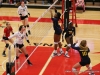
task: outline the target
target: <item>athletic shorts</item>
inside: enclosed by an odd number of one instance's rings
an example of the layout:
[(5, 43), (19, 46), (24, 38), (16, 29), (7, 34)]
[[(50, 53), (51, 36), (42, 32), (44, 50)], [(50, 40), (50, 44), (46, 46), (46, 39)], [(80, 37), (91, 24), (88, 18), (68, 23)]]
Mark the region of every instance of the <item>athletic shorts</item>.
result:
[(65, 35), (65, 39), (71, 37), (72, 38), (74, 36), (70, 35)]
[(55, 34), (60, 35), (61, 35), (62, 31), (60, 28), (59, 30), (55, 30)]
[(23, 44), (17, 44), (16, 42), (15, 47), (20, 49), (25, 45)]
[(8, 37), (2, 37), (3, 40), (9, 40)]
[(24, 16), (20, 16), (20, 19), (23, 20), (26, 18), (28, 18), (28, 15)]
[(81, 66), (85, 66), (91, 63), (90, 58), (88, 59), (82, 60), (79, 62)]

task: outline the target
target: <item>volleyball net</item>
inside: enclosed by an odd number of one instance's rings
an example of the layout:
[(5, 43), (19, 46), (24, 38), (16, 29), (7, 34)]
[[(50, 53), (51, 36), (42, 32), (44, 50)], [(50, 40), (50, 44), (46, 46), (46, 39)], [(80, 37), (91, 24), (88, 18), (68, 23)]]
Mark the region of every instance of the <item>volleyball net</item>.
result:
[[(52, 41), (51, 41), (47, 39), (45, 39), (47, 35), (51, 35), (49, 36), (53, 37), (54, 31), (53, 30), (53, 24), (51, 19), (51, 15), (49, 11), (51, 10), (49, 9), (52, 9), (54, 15), (55, 12), (54, 9), (51, 8), (54, 7), (55, 7), (55, 4), (59, 1), (57, 0), (46, 10), (45, 10), (43, 14), (31, 25), (30, 24), (31, 35), (29, 35), (29, 38), (31, 43), (35, 43), (36, 47), (35, 45), (35, 48), (31, 53), (27, 59), (28, 59), (32, 56), (30, 55), (33, 55), (36, 50), (40, 45), (40, 44), (44, 42), (45, 41), (46, 42), (50, 41), (48, 42), (53, 42), (53, 38), (52, 39)], [(27, 60), (25, 60), (21, 66), (20, 64), (20, 67), (16, 70), (15, 74), (17, 74), (22, 67), (23, 67)], [(61, 12), (61, 10), (57, 10), (60, 12)]]
[[(50, 36), (54, 37), (53, 36), (53, 32), (54, 34), (53, 29), (53, 24), (51, 19), (51, 15), (49, 11), (52, 7), (55, 7), (55, 4), (59, 1), (57, 0), (49, 7), (49, 8), (45, 10), (43, 14), (33, 23), (30, 25), (31, 35), (28, 36), (30, 40), (30, 41), (33, 45), (33, 42), (35, 44), (35, 48), (31, 53), (28, 58), (23, 62), (24, 63), (20, 65), (18, 69), (14, 68), (17, 66), (15, 64), (17, 63), (13, 64), (15, 63), (11, 61), (11, 47), (9, 47), (9, 52), (8, 50), (9, 54), (8, 59), (9, 59), (7, 63), (6, 61), (6, 75), (16, 75), (25, 63), (26, 63), (27, 59), (28, 59), (29, 59), (34, 52), (44, 40), (44, 37), (45, 39), (47, 35), (50, 34)], [(47, 41), (52, 42), (54, 41), (51, 41), (47, 39), (44, 41), (49, 42)], [(53, 14), (55, 13), (55, 12), (52, 8)], [(60, 12), (61, 12), (61, 10), (57, 10)], [(62, 16), (64, 13), (63, 11), (63, 13)]]

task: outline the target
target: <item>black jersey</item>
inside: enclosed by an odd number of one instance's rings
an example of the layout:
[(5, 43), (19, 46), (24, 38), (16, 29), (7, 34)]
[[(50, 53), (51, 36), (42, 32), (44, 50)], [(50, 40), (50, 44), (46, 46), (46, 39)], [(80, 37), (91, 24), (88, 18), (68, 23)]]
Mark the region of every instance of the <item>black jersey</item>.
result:
[(51, 18), (53, 22), (53, 26), (54, 30), (61, 30), (61, 28), (58, 22), (60, 20), (57, 18)]
[(63, 32), (63, 34), (66, 33), (65, 36), (65, 38), (70, 36), (75, 35), (75, 27), (70, 28), (72, 29), (65, 28)]
[(80, 55), (81, 59), (81, 61), (90, 60), (89, 56), (88, 55), (88, 54), (90, 51), (89, 47), (87, 50), (81, 50), (80, 47), (75, 47), (75, 43), (74, 45), (73, 43), (72, 48), (78, 51)]

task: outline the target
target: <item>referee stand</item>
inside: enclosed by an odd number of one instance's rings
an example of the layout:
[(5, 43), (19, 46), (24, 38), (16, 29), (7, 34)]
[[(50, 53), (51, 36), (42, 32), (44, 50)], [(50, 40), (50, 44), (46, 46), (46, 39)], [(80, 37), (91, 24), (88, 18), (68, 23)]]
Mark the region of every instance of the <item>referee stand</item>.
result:
[(15, 75), (15, 63), (13, 62), (11, 62), (11, 46), (9, 46), (8, 57), (8, 62), (6, 62), (6, 75)]

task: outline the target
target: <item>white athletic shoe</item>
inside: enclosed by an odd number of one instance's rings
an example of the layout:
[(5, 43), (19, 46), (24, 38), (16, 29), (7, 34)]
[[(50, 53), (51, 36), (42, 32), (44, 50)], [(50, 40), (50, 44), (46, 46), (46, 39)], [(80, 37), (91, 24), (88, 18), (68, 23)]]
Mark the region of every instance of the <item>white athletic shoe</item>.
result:
[(89, 73), (89, 75), (96, 75), (93, 73)]
[(60, 54), (63, 54), (64, 52), (65, 51), (60, 51)]
[(59, 56), (63, 54), (64, 52), (65, 51), (60, 51), (60, 53), (56, 54)]
[(57, 53), (53, 53), (52, 57), (58, 56), (58, 54)]
[(70, 56), (68, 54), (64, 54), (64, 56), (69, 58)]

